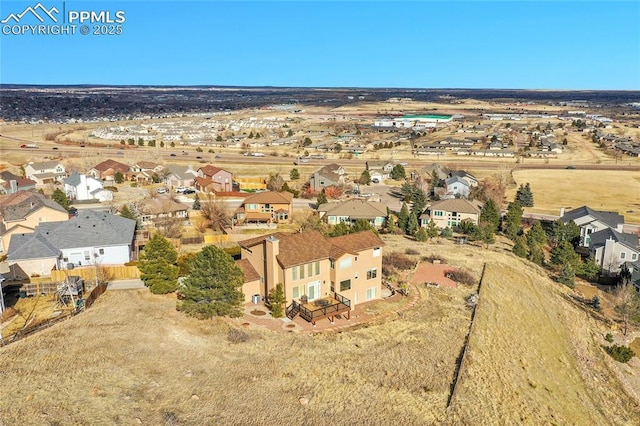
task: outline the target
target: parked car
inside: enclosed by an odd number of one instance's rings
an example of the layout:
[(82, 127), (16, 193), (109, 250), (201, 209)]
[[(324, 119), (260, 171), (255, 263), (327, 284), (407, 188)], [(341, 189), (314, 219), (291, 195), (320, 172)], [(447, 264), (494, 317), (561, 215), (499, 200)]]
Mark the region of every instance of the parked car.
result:
[(179, 187), (175, 189), (175, 192), (178, 193), (183, 193), (188, 189), (185, 187)]
[(51, 148), (54, 150), (58, 150), (60, 148), (56, 147)]
[(190, 194), (194, 194), (197, 192), (193, 189), (187, 188), (183, 193), (187, 195)]
[(196, 159), (202, 159), (202, 156), (196, 156)]
[(221, 157), (220, 155), (217, 155), (213, 158), (218, 159), (222, 158)]
[(170, 156), (172, 157), (176, 157), (176, 154), (175, 153), (171, 153)]
[(168, 191), (168, 189), (163, 187), (162, 188), (158, 188), (157, 191), (158, 194), (166, 194)]

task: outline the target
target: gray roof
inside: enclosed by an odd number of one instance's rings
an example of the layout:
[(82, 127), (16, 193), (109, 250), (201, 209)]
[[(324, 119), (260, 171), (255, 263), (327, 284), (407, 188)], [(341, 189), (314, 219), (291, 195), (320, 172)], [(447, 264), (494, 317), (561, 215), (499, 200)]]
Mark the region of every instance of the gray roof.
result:
[(387, 217), (387, 207), (385, 204), (378, 202), (369, 202), (367, 201), (354, 199), (342, 202), (333, 203), (327, 203), (323, 204), (318, 207), (318, 212), (325, 212), (329, 216), (346, 216), (352, 219), (374, 219), (377, 217)]
[[(105, 213), (86, 210), (79, 213), (79, 215), (67, 221), (43, 223), (37, 226), (33, 234), (17, 234), (12, 237), (8, 252), (8, 260), (14, 260), (19, 259), (24, 260), (51, 256), (51, 248), (58, 250), (88, 247), (101, 247), (131, 244), (134, 237), (136, 222), (130, 219)], [(34, 247), (26, 250), (20, 249), (25, 245)], [(18, 235), (15, 247), (13, 240)], [(43, 245), (42, 241), (46, 241), (47, 245)]]
[(445, 184), (448, 186), (457, 183), (455, 182), (460, 183), (468, 187), (470, 185), (469, 184), (466, 180), (459, 176), (453, 176), (445, 180)]
[(77, 172), (73, 172), (69, 177), (64, 180), (64, 183), (69, 185), (75, 187), (81, 184), (81, 177), (79, 173)]
[(29, 165), (35, 170), (37, 170), (55, 169), (60, 163), (56, 161), (47, 161), (43, 162), (36, 162), (28, 164)]
[(575, 222), (578, 219), (586, 216), (590, 216), (597, 220), (598, 220), (613, 228), (617, 228), (618, 224), (624, 224), (624, 217), (617, 212), (601, 211), (594, 210), (587, 206), (583, 206), (565, 213), (561, 218), (562, 221), (566, 223), (572, 220)]
[(7, 202), (11, 203), (7, 205), (2, 205), (3, 201), (0, 201), (0, 215), (7, 221), (23, 220), (30, 214), (38, 210), (43, 207), (47, 207), (62, 212), (67, 212), (64, 208), (54, 201), (49, 199), (43, 195), (35, 192), (19, 191), (10, 198), (6, 197)]
[(590, 248), (604, 246), (607, 239), (612, 239), (617, 242), (624, 245), (633, 250), (639, 251), (639, 239), (637, 234), (621, 233), (611, 228), (607, 228), (600, 231), (590, 234)]
[(169, 176), (174, 175), (182, 180), (192, 179), (198, 176), (197, 172), (191, 168), (187, 166), (175, 165), (171, 165), (167, 167), (168, 173), (169, 171)]

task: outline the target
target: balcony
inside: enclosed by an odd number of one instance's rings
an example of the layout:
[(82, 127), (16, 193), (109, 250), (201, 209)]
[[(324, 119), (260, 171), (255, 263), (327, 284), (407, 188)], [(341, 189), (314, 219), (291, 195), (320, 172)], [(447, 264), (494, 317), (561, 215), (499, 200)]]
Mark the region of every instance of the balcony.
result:
[(325, 297), (311, 301), (307, 301), (302, 299), (298, 301), (294, 300), (286, 309), (286, 314), (288, 318), (292, 319), (299, 315), (303, 319), (315, 325), (318, 320), (329, 318), (332, 323), (336, 315), (346, 313), (348, 319), (350, 319), (351, 301), (335, 292), (332, 296)]

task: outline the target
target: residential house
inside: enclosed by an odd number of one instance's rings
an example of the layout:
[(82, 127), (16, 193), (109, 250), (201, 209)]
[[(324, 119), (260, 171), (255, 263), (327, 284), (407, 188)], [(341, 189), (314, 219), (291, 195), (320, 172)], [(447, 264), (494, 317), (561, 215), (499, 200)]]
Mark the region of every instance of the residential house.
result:
[(18, 176), (8, 171), (0, 172), (0, 193), (5, 194), (13, 194), (19, 191), (24, 191), (35, 190), (36, 186), (36, 182), (30, 179)]
[(164, 169), (162, 165), (153, 162), (147, 161), (140, 161), (133, 165), (130, 169), (130, 173), (131, 179), (139, 183), (144, 184), (149, 184), (154, 182), (154, 175), (159, 177), (163, 170)]
[(13, 194), (0, 196), (0, 252), (6, 252), (12, 235), (20, 233), (32, 233), (37, 225), (41, 223), (48, 222), (63, 221), (69, 218), (68, 212), (61, 206), (57, 203), (49, 199), (40, 193), (27, 191), (20, 191)]
[(453, 176), (445, 180), (445, 189), (444, 194), (442, 198), (468, 198), (470, 191), (470, 187), (468, 181), (458, 176)]
[(583, 206), (565, 213), (564, 208), (560, 210), (560, 219), (565, 223), (572, 221), (580, 228), (580, 241), (579, 245), (583, 247), (590, 247), (591, 239), (591, 234), (608, 228), (612, 228), (618, 232), (622, 232), (622, 228), (624, 224), (624, 217), (616, 212), (602, 211), (594, 210), (587, 206)]
[(251, 223), (276, 223), (286, 221), (290, 222), (292, 220), (293, 202), (293, 194), (286, 192), (266, 191), (251, 195), (244, 199), (241, 205), (235, 212), (233, 219), (234, 225), (239, 225)]
[(172, 187), (190, 187), (194, 186), (195, 178), (198, 177), (198, 172), (190, 166), (169, 165), (166, 172), (165, 183)]
[(113, 201), (113, 192), (104, 189), (103, 182), (95, 178), (74, 172), (69, 177), (64, 180), (64, 191), (70, 200), (87, 201), (92, 200), (96, 200), (100, 202)]
[(94, 178), (100, 179), (104, 181), (115, 181), (115, 176), (119, 171), (125, 179), (125, 180), (129, 180), (131, 176), (130, 171), (130, 167), (127, 165), (110, 159), (102, 162), (98, 164), (89, 170), (89, 174)]
[(346, 176), (344, 167), (334, 163), (322, 167), (314, 172), (310, 178), (310, 188), (314, 191), (318, 192), (327, 187), (332, 186), (339, 186), (346, 183)]
[(470, 188), (475, 187), (478, 185), (478, 181), (476, 177), (462, 170), (457, 170), (459, 171), (451, 171), (449, 175), (451, 177), (457, 177), (462, 179), (467, 182), (467, 184)]
[(144, 226), (155, 225), (176, 218), (181, 219), (185, 221), (189, 219), (188, 212), (188, 207), (185, 205), (166, 198), (150, 198), (152, 199), (147, 199), (139, 206), (140, 220), (140, 224)]
[(24, 168), (26, 177), (37, 183), (35, 184), (41, 185), (58, 182), (62, 180), (66, 175), (66, 171), (64, 165), (56, 161), (47, 161), (45, 162), (29, 162)]
[(619, 273), (623, 263), (628, 262), (637, 262), (640, 258), (640, 252), (638, 235), (634, 234), (620, 232), (610, 228), (606, 228), (599, 231), (589, 234), (589, 253), (601, 267), (604, 271), (613, 274)]
[(441, 229), (447, 228), (453, 228), (459, 225), (462, 221), (466, 220), (477, 225), (479, 218), (482, 205), (479, 201), (471, 201), (464, 199), (447, 199), (434, 202), (428, 205), (425, 211), (420, 217), (420, 223), (422, 227), (427, 227), (430, 221), (433, 220), (437, 227)]
[(242, 260), (248, 261), (260, 278), (259, 292), (256, 288), (255, 276), (252, 271), (249, 277), (245, 276), (245, 299), (252, 296), (253, 291), (264, 299), (278, 283), (282, 283), (287, 303), (287, 316), (292, 317), (298, 315), (313, 323), (323, 318), (333, 318), (336, 313), (349, 313), (357, 304), (381, 298), (382, 247), (384, 244), (374, 232), (366, 231), (333, 238), (324, 237), (319, 231), (308, 231), (301, 233), (289, 234), (279, 233), (258, 237), (240, 242)]
[(330, 225), (335, 225), (341, 223), (353, 224), (359, 219), (367, 220), (372, 225), (379, 229), (384, 225), (387, 218), (387, 206), (380, 202), (374, 202), (358, 199), (352, 199), (347, 201), (326, 203), (318, 206), (317, 211), (320, 218)]
[(131, 256), (136, 224), (133, 220), (105, 213), (86, 210), (66, 221), (40, 223), (31, 234), (12, 234), (7, 255), (11, 276), (15, 279), (25, 278), (36, 275), (49, 276), (52, 269), (67, 269), (71, 263), (74, 267), (106, 265), (121, 265), (131, 260)]
[(386, 179), (389, 179), (391, 171), (393, 170), (394, 164), (390, 162), (386, 161), (373, 160), (369, 160), (365, 162), (366, 166), (366, 170), (370, 172), (369, 173), (373, 181), (374, 178), (374, 172), (379, 179), (380, 183), (381, 182)]
[(199, 168), (197, 172), (198, 176), (195, 180), (195, 186), (197, 190), (212, 192), (228, 192), (233, 191), (233, 174), (230, 172), (212, 165), (206, 165), (206, 166)]

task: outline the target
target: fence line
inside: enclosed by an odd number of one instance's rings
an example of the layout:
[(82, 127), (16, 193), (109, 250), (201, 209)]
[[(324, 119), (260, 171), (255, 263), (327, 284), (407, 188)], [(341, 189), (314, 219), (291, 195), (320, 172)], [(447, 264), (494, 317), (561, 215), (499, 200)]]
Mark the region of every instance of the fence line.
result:
[(79, 276), (87, 282), (91, 282), (109, 280), (140, 278), (140, 272), (137, 266), (128, 266), (123, 265), (119, 266), (102, 266), (92, 267), (94, 266), (76, 268), (72, 270), (51, 270), (51, 280), (58, 282), (64, 282), (67, 276)]
[(485, 261), (480, 280), (478, 284), (478, 300), (473, 310), (472, 317), (468, 333), (462, 350), (458, 367), (455, 373), (453, 382), (452, 384), (451, 393), (447, 402), (447, 409), (449, 409), (452, 405), (457, 392), (458, 386), (460, 382), (460, 378), (466, 366), (466, 358), (472, 334), (475, 329), (475, 322), (478, 310), (482, 301), (481, 290), (484, 279), (487, 264)]

